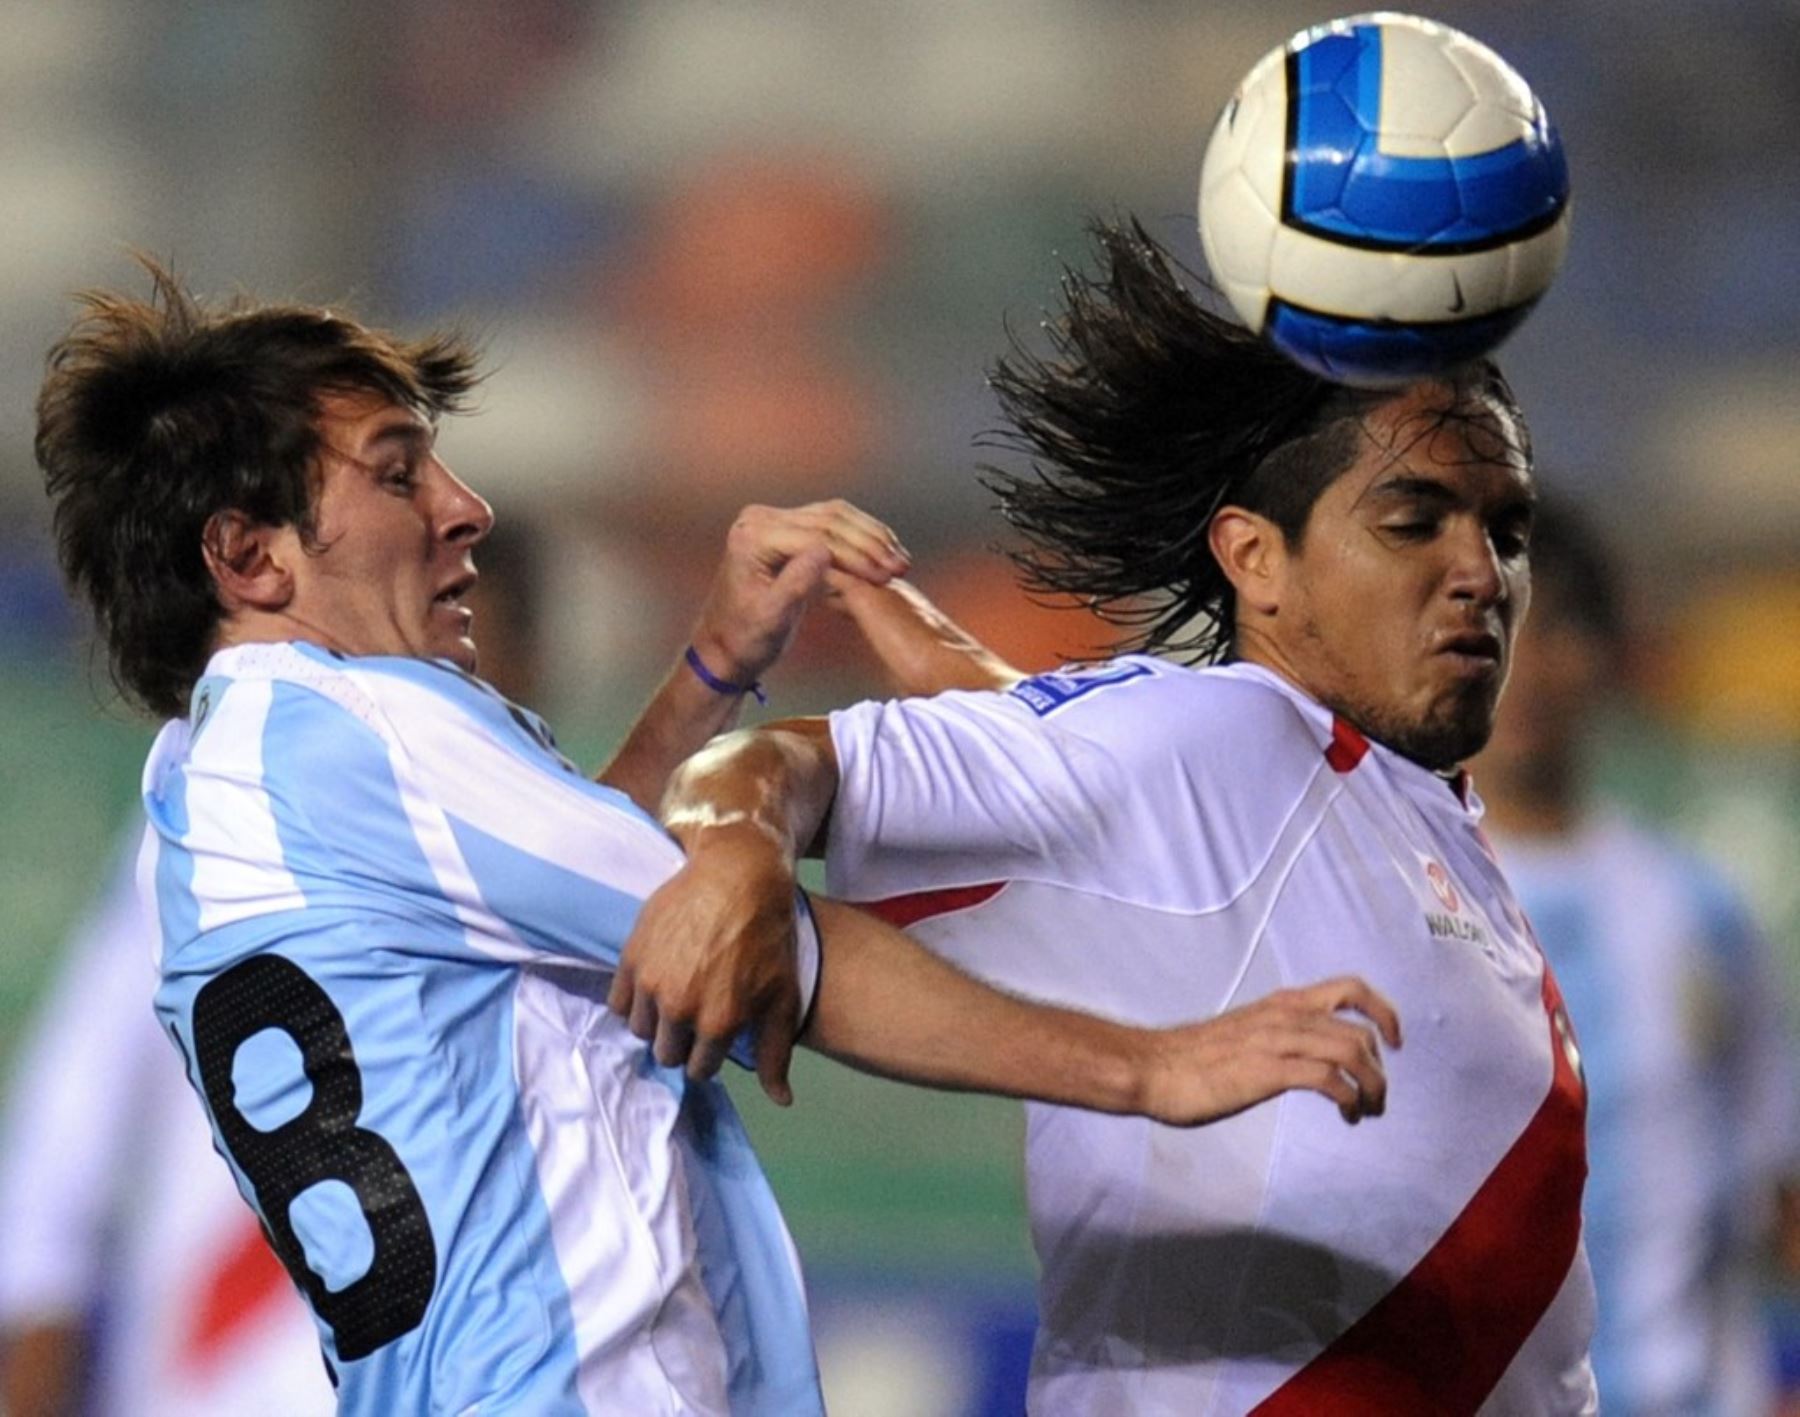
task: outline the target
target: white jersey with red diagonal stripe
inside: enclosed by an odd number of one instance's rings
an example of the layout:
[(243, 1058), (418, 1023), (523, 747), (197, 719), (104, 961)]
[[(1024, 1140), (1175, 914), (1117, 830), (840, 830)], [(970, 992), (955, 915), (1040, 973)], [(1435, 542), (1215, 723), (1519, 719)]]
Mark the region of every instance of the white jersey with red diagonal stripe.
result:
[(1466, 790), (1363, 738), (1276, 675), (1249, 664), (1195, 671), (1132, 656), (1093, 669), (1039, 676), (1008, 692), (860, 705), (831, 719), (842, 775), (826, 857), (831, 892), (881, 907), (945, 957), (1011, 991), (1152, 1026), (1203, 1018), (1283, 988), (1355, 972), (1396, 1001), (1407, 1041), (1390, 1056), (1387, 1115), (1350, 1128), (1324, 1097), (1301, 1092), (1192, 1131), (1055, 1107), (1030, 1108), (1027, 1189), (1043, 1280), (1030, 1406), (1035, 1413), (1585, 1413), (1596, 1403), (1586, 1352), (1593, 1321), (1592, 1287), (1580, 1240), (1585, 1094), (1574, 1037), (1544, 959), (1479, 829), (1480, 805)]

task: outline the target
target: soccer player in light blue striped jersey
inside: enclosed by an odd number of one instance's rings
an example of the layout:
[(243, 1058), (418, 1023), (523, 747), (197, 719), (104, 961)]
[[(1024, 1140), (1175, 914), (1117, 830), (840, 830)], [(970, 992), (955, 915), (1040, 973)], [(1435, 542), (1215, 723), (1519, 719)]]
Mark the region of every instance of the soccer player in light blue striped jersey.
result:
[[(740, 1039), (741, 1015), (665, 1016), (653, 1050), (605, 1002), (643, 903), (681, 866), (681, 852), (647, 813), (676, 763), (733, 718), (741, 695), (776, 658), (829, 570), (880, 582), (905, 564), (890, 531), (844, 503), (742, 514), (690, 647), (600, 780), (590, 782), (559, 753), (544, 722), (479, 681), (468, 592), (492, 511), (434, 452), (435, 419), (459, 407), (474, 380), (471, 354), (451, 339), (406, 343), (316, 308), (249, 305), (207, 311), (159, 271), (152, 303), (96, 294), (51, 355), (37, 435), (65, 571), (93, 607), (121, 688), (167, 719), (143, 774), (148, 828), (138, 874), (159, 918), (157, 1011), (205, 1105), (219, 1149), (313, 1313), (347, 1413), (808, 1413), (821, 1407), (798, 1264), (765, 1179), (714, 1070), (727, 1048), (785, 1101), (786, 1037), (894, 1077), (1200, 1123), (1295, 1085), (1332, 1092), (1351, 1116), (1381, 1111), (1385, 1081), (1369, 1030), (1334, 1013), (1354, 1006), (1394, 1036), (1389, 1006), (1356, 980), (1298, 992), (1257, 1017), (1153, 1033), (1018, 1001), (976, 985), (871, 918), (828, 902), (791, 901), (795, 956), (740, 984), (743, 1000), (784, 1026)], [(765, 856), (756, 823), (714, 822), (715, 850)]]

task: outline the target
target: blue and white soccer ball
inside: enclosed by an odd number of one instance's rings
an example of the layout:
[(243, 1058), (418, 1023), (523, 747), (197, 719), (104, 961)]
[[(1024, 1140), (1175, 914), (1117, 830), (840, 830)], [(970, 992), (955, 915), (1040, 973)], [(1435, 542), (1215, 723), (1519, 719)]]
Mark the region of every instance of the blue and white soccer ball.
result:
[(1540, 103), (1517, 73), (1487, 47), (1450, 27), (1412, 15), (1378, 12), (1336, 20), (1305, 31), (1258, 62), (1223, 109), (1206, 149), (1200, 187), (1200, 230), (1209, 270), (1241, 318), (1298, 362), (1325, 378), (1358, 385), (1396, 385), (1443, 370), (1492, 349), (1516, 328), (1550, 284), (1564, 256), (1569, 230), (1569, 182), (1561, 144)]

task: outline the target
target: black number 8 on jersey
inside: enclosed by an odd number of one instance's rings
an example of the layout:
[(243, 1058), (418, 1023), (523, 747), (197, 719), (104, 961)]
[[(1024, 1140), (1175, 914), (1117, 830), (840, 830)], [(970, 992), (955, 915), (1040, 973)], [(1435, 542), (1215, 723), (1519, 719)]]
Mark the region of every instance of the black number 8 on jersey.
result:
[[(362, 1104), (362, 1079), (342, 1015), (318, 983), (288, 959), (267, 955), (248, 958), (207, 983), (195, 997), (193, 1025), (201, 1084), (220, 1136), (254, 1190), (274, 1250), (319, 1316), (332, 1327), (339, 1359), (359, 1359), (420, 1326), (436, 1282), (436, 1250), (422, 1198), (394, 1149), (381, 1135), (356, 1125)], [(373, 1240), (373, 1258), (366, 1273), (334, 1293), (310, 1267), (288, 1214), (292, 1201), (311, 1186), (334, 1179), (353, 1189)], [(270, 1027), (287, 1033), (298, 1045), (313, 1097), (302, 1112), (270, 1131), (259, 1130), (238, 1110), (233, 1079), (233, 1061), (242, 1042)]]

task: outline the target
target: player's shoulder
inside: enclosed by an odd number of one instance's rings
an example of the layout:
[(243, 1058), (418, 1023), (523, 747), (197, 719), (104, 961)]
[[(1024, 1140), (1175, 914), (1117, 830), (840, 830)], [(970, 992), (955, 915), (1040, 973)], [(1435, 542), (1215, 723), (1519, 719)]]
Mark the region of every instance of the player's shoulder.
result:
[(302, 642), (271, 642), (233, 645), (214, 653), (192, 693), (188, 718), (196, 733), (210, 724), (224, 705), (269, 700), (279, 692), (283, 697), (296, 697), (291, 691), (301, 691), (324, 704), (334, 704), (361, 719), (375, 714), (375, 703), (346, 670), (353, 661), (340, 653)]
[(1322, 745), (1330, 740), (1329, 714), (1284, 686), (1269, 672), (1239, 664), (1193, 668), (1142, 655), (1129, 655), (1100, 664), (1035, 676), (1007, 691), (1015, 704), (1060, 732), (1130, 750), (1178, 749), (1184, 757), (1202, 756), (1219, 765), (1254, 767), (1264, 777), (1287, 764), (1314, 769)]
[(505, 701), (486, 685), (447, 662), (394, 656), (352, 656), (301, 641), (237, 645), (214, 655), (191, 700), (189, 719), (197, 737), (224, 705), (280, 701), (286, 732), (304, 732), (311, 728), (342, 728), (346, 717), (386, 740), (399, 739), (398, 723), (413, 731), (441, 713), (478, 721), (505, 718)]

